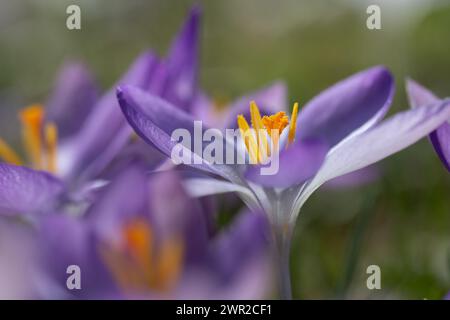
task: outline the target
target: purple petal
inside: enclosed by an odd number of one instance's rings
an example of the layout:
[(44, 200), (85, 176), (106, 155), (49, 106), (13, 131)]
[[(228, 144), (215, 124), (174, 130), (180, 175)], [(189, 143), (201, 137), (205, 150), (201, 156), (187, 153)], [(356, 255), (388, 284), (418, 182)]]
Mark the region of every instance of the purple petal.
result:
[(310, 178), (318, 171), (324, 160), (328, 150), (328, 146), (321, 142), (313, 140), (305, 140), (294, 144), (285, 150), (281, 151), (279, 157), (279, 167), (277, 172), (272, 175), (264, 175), (260, 173), (263, 166), (255, 165), (249, 167), (246, 173), (246, 178), (261, 185), (271, 187), (287, 187), (300, 184)]
[(87, 213), (87, 217), (93, 227), (102, 239), (106, 239), (113, 242), (120, 234), (124, 224), (134, 217), (141, 215), (146, 215), (148, 205), (147, 205), (149, 193), (146, 175), (145, 167), (139, 163), (134, 163), (125, 168), (112, 178), (112, 182), (104, 189)]
[(214, 241), (211, 251), (213, 254), (213, 262), (221, 275), (226, 279), (239, 272), (239, 266), (249, 260), (256, 256), (263, 254), (269, 246), (270, 232), (268, 222), (265, 215), (261, 212), (255, 213), (248, 211), (239, 214), (235, 220), (229, 228), (220, 234), (218, 238)]
[[(158, 97), (149, 94), (135, 87), (126, 86), (117, 89), (117, 93), (120, 105), (126, 118), (138, 135), (151, 145), (154, 146), (164, 154), (170, 158), (173, 149), (178, 143), (170, 138), (174, 130), (185, 129), (189, 132), (192, 139), (196, 137), (194, 130), (194, 119), (188, 114), (164, 100)], [(232, 181), (239, 180), (239, 176), (233, 167), (223, 164), (211, 164), (201, 159), (201, 164), (190, 164), (192, 166), (210, 173), (214, 173)], [(201, 157), (206, 144), (201, 145), (201, 150), (195, 150), (188, 141), (188, 145), (184, 145), (186, 152), (190, 153), (191, 159), (195, 157)], [(201, 131), (202, 135), (207, 128), (202, 125)], [(223, 146), (226, 146), (225, 140), (223, 140)]]
[(193, 199), (188, 196), (181, 182), (180, 176), (174, 171), (168, 171), (163, 173), (157, 174), (150, 178), (150, 210), (152, 225), (154, 229), (161, 238), (171, 238), (180, 236), (184, 239), (185, 253), (185, 263), (189, 264), (203, 259), (206, 253), (208, 242), (208, 218), (201, 204), (197, 199)]
[(63, 139), (76, 132), (81, 127), (98, 98), (98, 91), (93, 76), (83, 64), (79, 63), (67, 63), (60, 72), (53, 92), (47, 104), (46, 117), (47, 121), (55, 122), (58, 128), (59, 137)]
[(277, 81), (267, 87), (255, 92), (249, 94), (240, 98), (231, 105), (228, 109), (226, 119), (224, 123), (224, 128), (237, 128), (237, 116), (241, 114), (248, 119), (250, 119), (250, 102), (255, 101), (259, 108), (262, 116), (276, 113), (280, 111), (286, 111), (287, 103), (287, 88), (285, 83), (281, 81)]
[(0, 214), (26, 214), (40, 212), (44, 212), (51, 209), (55, 206), (65, 190), (63, 183), (59, 180), (46, 172), (37, 171), (24, 167), (0, 163)]
[[(446, 168), (450, 172), (450, 123), (444, 123), (436, 130), (432, 132), (429, 136), (433, 146), (436, 152)], [(411, 107), (415, 108), (424, 105), (428, 105), (434, 102), (439, 101), (439, 98), (430, 91), (425, 88), (416, 82), (412, 80), (407, 80), (407, 91)]]
[[(44, 219), (39, 229), (40, 261), (39, 283), (43, 298), (50, 299), (57, 299), (78, 297), (79, 298), (97, 298), (111, 295), (116, 292), (117, 288), (103, 262), (100, 253), (100, 243), (96, 238), (91, 228), (84, 220), (61, 215), (53, 215)], [(68, 275), (67, 268), (71, 265), (76, 265), (80, 267), (82, 276), (81, 283), (81, 290), (71, 290), (67, 289), (66, 283)]]
[[(239, 214), (230, 226), (215, 239), (210, 249), (211, 253), (211, 268), (214, 275), (209, 279), (208, 283), (202, 283), (200, 278), (198, 285), (193, 286), (191, 282), (191, 297), (209, 299), (262, 299), (267, 298), (272, 288), (271, 270), (269, 260), (269, 246), (270, 232), (268, 222), (265, 216), (260, 212), (254, 213), (247, 211)], [(184, 295), (188, 297), (189, 291)]]
[(309, 138), (323, 138), (331, 147), (358, 129), (365, 130), (377, 123), (386, 113), (390, 105), (394, 91), (394, 81), (389, 71), (383, 67), (377, 66), (356, 74), (334, 85), (317, 96), (307, 103), (298, 115), (297, 128), (297, 137), (302, 139)]
[(197, 87), (198, 67), (199, 33), (200, 33), (201, 11), (200, 7), (195, 6), (191, 11), (189, 16), (183, 27), (173, 42), (168, 57), (159, 66), (149, 87), (149, 91), (154, 94), (163, 97), (168, 101), (177, 106), (188, 111), (196, 94)]

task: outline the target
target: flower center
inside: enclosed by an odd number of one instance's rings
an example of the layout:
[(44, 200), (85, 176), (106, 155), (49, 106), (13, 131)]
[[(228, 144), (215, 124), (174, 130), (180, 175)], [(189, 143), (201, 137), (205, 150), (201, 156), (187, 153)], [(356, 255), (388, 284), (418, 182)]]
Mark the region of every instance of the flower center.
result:
[[(57, 155), (58, 133), (56, 125), (52, 122), (48, 123), (44, 123), (44, 108), (40, 105), (32, 105), (20, 111), (19, 117), (22, 127), (22, 137), (25, 151), (32, 167), (39, 170), (43, 169), (53, 173), (57, 173)], [(0, 158), (9, 163), (17, 165), (23, 165), (24, 161), (4, 140), (0, 138)]]
[(125, 226), (122, 230), (122, 236), (119, 245), (101, 251), (107, 266), (120, 286), (125, 289), (144, 291), (150, 289), (158, 291), (166, 291), (174, 286), (181, 272), (183, 256), (183, 246), (181, 241), (177, 238), (168, 238), (156, 247), (153, 233), (149, 224), (144, 219), (135, 219)]
[(284, 129), (289, 125), (288, 141), (286, 147), (287, 147), (294, 141), (295, 137), (298, 108), (298, 103), (294, 104), (290, 122), (285, 112), (281, 111), (269, 116), (261, 117), (259, 109), (257, 105), (254, 101), (250, 101), (251, 128), (243, 115), (238, 115), (237, 122), (247, 151), (253, 164), (262, 163), (273, 152), (278, 152), (279, 146), (279, 138)]

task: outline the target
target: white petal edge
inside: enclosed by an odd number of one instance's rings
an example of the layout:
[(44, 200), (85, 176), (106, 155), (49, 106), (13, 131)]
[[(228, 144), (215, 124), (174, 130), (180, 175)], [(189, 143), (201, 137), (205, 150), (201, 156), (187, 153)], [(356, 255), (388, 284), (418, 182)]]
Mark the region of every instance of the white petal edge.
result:
[(191, 178), (189, 179), (185, 179), (183, 183), (186, 190), (191, 197), (202, 197), (217, 194), (221, 194), (225, 193), (236, 192), (248, 206), (252, 209), (262, 209), (256, 197), (253, 192), (249, 188), (236, 184), (225, 181), (207, 178)]

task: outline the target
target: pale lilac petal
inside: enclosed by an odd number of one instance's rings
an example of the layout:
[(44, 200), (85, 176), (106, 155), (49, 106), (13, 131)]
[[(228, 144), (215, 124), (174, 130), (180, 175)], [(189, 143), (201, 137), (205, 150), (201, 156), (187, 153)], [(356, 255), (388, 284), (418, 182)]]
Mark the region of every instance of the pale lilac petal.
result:
[[(261, 208), (260, 204), (253, 191), (249, 188), (244, 186), (229, 182), (210, 178), (190, 178), (184, 180), (184, 184), (188, 193), (193, 197), (203, 197), (207, 196), (234, 192), (238, 194), (248, 207), (256, 210)], [(235, 202), (234, 198), (229, 199), (233, 202)]]
[(435, 94), (418, 83), (411, 79), (406, 80), (406, 90), (408, 95), (408, 99), (411, 107), (414, 108), (425, 105), (429, 105), (440, 100)]
[(384, 121), (375, 127), (338, 145), (329, 152), (323, 165), (308, 187), (311, 192), (323, 183), (331, 179), (354, 171), (368, 166), (389, 156), (408, 147), (427, 135), (438, 127), (450, 117), (450, 100), (445, 100), (429, 106), (423, 106), (400, 113)]
[(53, 208), (57, 203), (59, 199), (63, 194), (65, 190), (63, 183), (55, 177), (45, 172), (33, 170), (25, 167), (0, 163), (0, 214), (19, 214), (40, 213)]
[(317, 96), (307, 103), (303, 109), (299, 113), (297, 124), (297, 137), (301, 139), (310, 138), (322, 138), (331, 146), (333, 146), (357, 130), (361, 132), (368, 129), (379, 121), (386, 113), (391, 103), (394, 91), (394, 82), (392, 76), (388, 70), (383, 67), (378, 66), (358, 73), (334, 85)]
[[(443, 124), (429, 135), (431, 141), (436, 152), (441, 160), (448, 171), (450, 171), (450, 123), (447, 122)], [(415, 108), (416, 107), (424, 105), (428, 105), (434, 102), (439, 101), (439, 98), (430, 91), (425, 88), (416, 82), (412, 80), (407, 80), (407, 90), (411, 107)]]

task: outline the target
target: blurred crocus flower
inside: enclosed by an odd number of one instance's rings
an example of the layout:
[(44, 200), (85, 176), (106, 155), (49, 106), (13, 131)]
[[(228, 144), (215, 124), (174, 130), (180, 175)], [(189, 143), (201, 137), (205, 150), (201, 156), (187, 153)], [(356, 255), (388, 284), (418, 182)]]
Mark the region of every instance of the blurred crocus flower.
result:
[[(144, 142), (131, 140), (132, 132), (120, 109), (113, 89), (100, 97), (93, 77), (86, 67), (78, 63), (68, 63), (62, 70), (57, 79), (55, 88), (48, 101), (46, 110), (42, 105), (32, 105), (22, 110), (19, 117), (22, 125), (22, 135), (27, 159), (23, 159), (13, 148), (0, 138), (0, 160), (7, 162), (0, 164), (1, 175), (0, 180), (0, 213), (27, 215), (31, 216), (36, 212), (44, 212), (61, 205), (62, 201), (66, 204), (77, 202), (83, 203), (90, 200), (88, 195), (99, 187), (104, 185), (104, 169), (122, 154), (131, 153), (134, 158), (137, 152), (152, 164), (158, 164), (162, 157), (156, 152), (141, 153), (138, 146)], [(191, 12), (185, 24), (174, 41), (167, 58), (161, 59), (151, 52), (140, 55), (116, 85), (124, 83), (135, 85), (145, 91), (159, 95), (187, 109), (196, 95), (197, 55), (197, 35), (199, 31), (200, 9), (195, 7)], [(128, 146), (138, 144), (134, 148)]]
[[(0, 158), (6, 162), (17, 165), (26, 165), (35, 169), (47, 171), (63, 179), (70, 188), (80, 187), (83, 183), (97, 179), (99, 174), (105, 169), (132, 140), (132, 131), (123, 116), (118, 105), (114, 88), (100, 97), (93, 77), (85, 66), (78, 63), (69, 63), (63, 68), (58, 77), (54, 91), (51, 95), (46, 108), (37, 104), (29, 106), (21, 111), (20, 116), (24, 146), (28, 161), (24, 160), (6, 141), (0, 139)], [(136, 86), (147, 92), (163, 97), (184, 109), (188, 109), (196, 95), (198, 34), (201, 12), (197, 6), (190, 13), (189, 17), (174, 41), (166, 58), (160, 58), (150, 50), (139, 56), (129, 69), (115, 85), (128, 84)], [(152, 159), (156, 162), (161, 159), (157, 159)]]
[(203, 121), (207, 126), (223, 129), (236, 127), (236, 117), (240, 114), (249, 114), (248, 105), (248, 101), (255, 101), (260, 107), (260, 111), (262, 115), (269, 115), (278, 111), (274, 108), (287, 108), (287, 87), (285, 83), (279, 80), (259, 90), (247, 94), (234, 100), (234, 101), (228, 104), (220, 104), (203, 92), (198, 92), (195, 100), (189, 113), (196, 119)]
[[(261, 165), (234, 165), (213, 163), (203, 158), (204, 145), (197, 149), (185, 145), (183, 151), (190, 153), (192, 159), (202, 159), (201, 164), (193, 162), (192, 166), (207, 173), (211, 178), (188, 180), (187, 185), (193, 195), (202, 196), (227, 192), (237, 192), (249, 207), (265, 211), (271, 223), (280, 255), (281, 292), (284, 297), (290, 297), (288, 263), (290, 240), (295, 221), (303, 205), (313, 192), (328, 180), (359, 170), (385, 158), (411, 145), (443, 124), (450, 116), (450, 102), (446, 100), (437, 102), (429, 106), (420, 107), (397, 114), (386, 120), (381, 121), (389, 108), (394, 90), (394, 81), (389, 71), (382, 67), (374, 67), (347, 78), (321, 93), (307, 104), (297, 116), (298, 105), (294, 106), (291, 120), (284, 112), (262, 119), (256, 103), (251, 103), (250, 111), (253, 128), (278, 129), (279, 145), (279, 171), (273, 175), (261, 175)], [(186, 129), (194, 138), (195, 119), (169, 102), (131, 86), (123, 86), (118, 89), (119, 103), (128, 121), (139, 136), (170, 158), (172, 149), (177, 143), (171, 136), (174, 130), (180, 128)], [(258, 145), (249, 143), (242, 149), (259, 161)], [(237, 118), (242, 133), (250, 129), (243, 114)], [(235, 145), (222, 136), (224, 146)]]
[[(194, 7), (191, 11), (188, 18), (173, 43), (166, 58), (160, 58), (152, 52), (146, 52), (137, 59), (126, 74), (118, 82), (114, 87), (121, 84), (130, 84), (138, 87), (145, 91), (162, 97), (176, 104), (185, 111), (189, 109), (196, 95), (197, 87), (197, 67), (198, 35), (200, 27), (201, 12), (199, 7)], [(123, 116), (118, 105), (114, 89), (110, 89), (95, 105), (81, 128), (64, 147), (65, 155), (60, 162), (64, 176), (75, 177), (95, 176), (111, 162), (129, 142), (132, 135), (132, 131)]]
[[(267, 242), (268, 225), (262, 214), (246, 213), (239, 216), (228, 229), (211, 238), (208, 229), (206, 214), (197, 200), (188, 197), (176, 172), (172, 171), (146, 176), (145, 166), (135, 162), (124, 168), (103, 191), (101, 195), (83, 217), (56, 215), (45, 217), (39, 230), (42, 263), (36, 284), (43, 298), (65, 298), (104, 299), (140, 298), (237, 299), (244, 298), (248, 299), (265, 298), (270, 291), (270, 270), (267, 258)], [(69, 290), (66, 285), (68, 277), (67, 268), (76, 265), (81, 272), (80, 289)]]
[[(445, 122), (434, 131), (430, 133), (429, 137), (432, 144), (437, 154), (447, 170), (450, 171), (450, 117), (447, 122)], [(407, 91), (411, 107), (414, 108), (425, 105), (430, 105), (437, 102), (441, 100), (429, 90), (424, 87), (416, 82), (412, 80), (407, 80)]]

